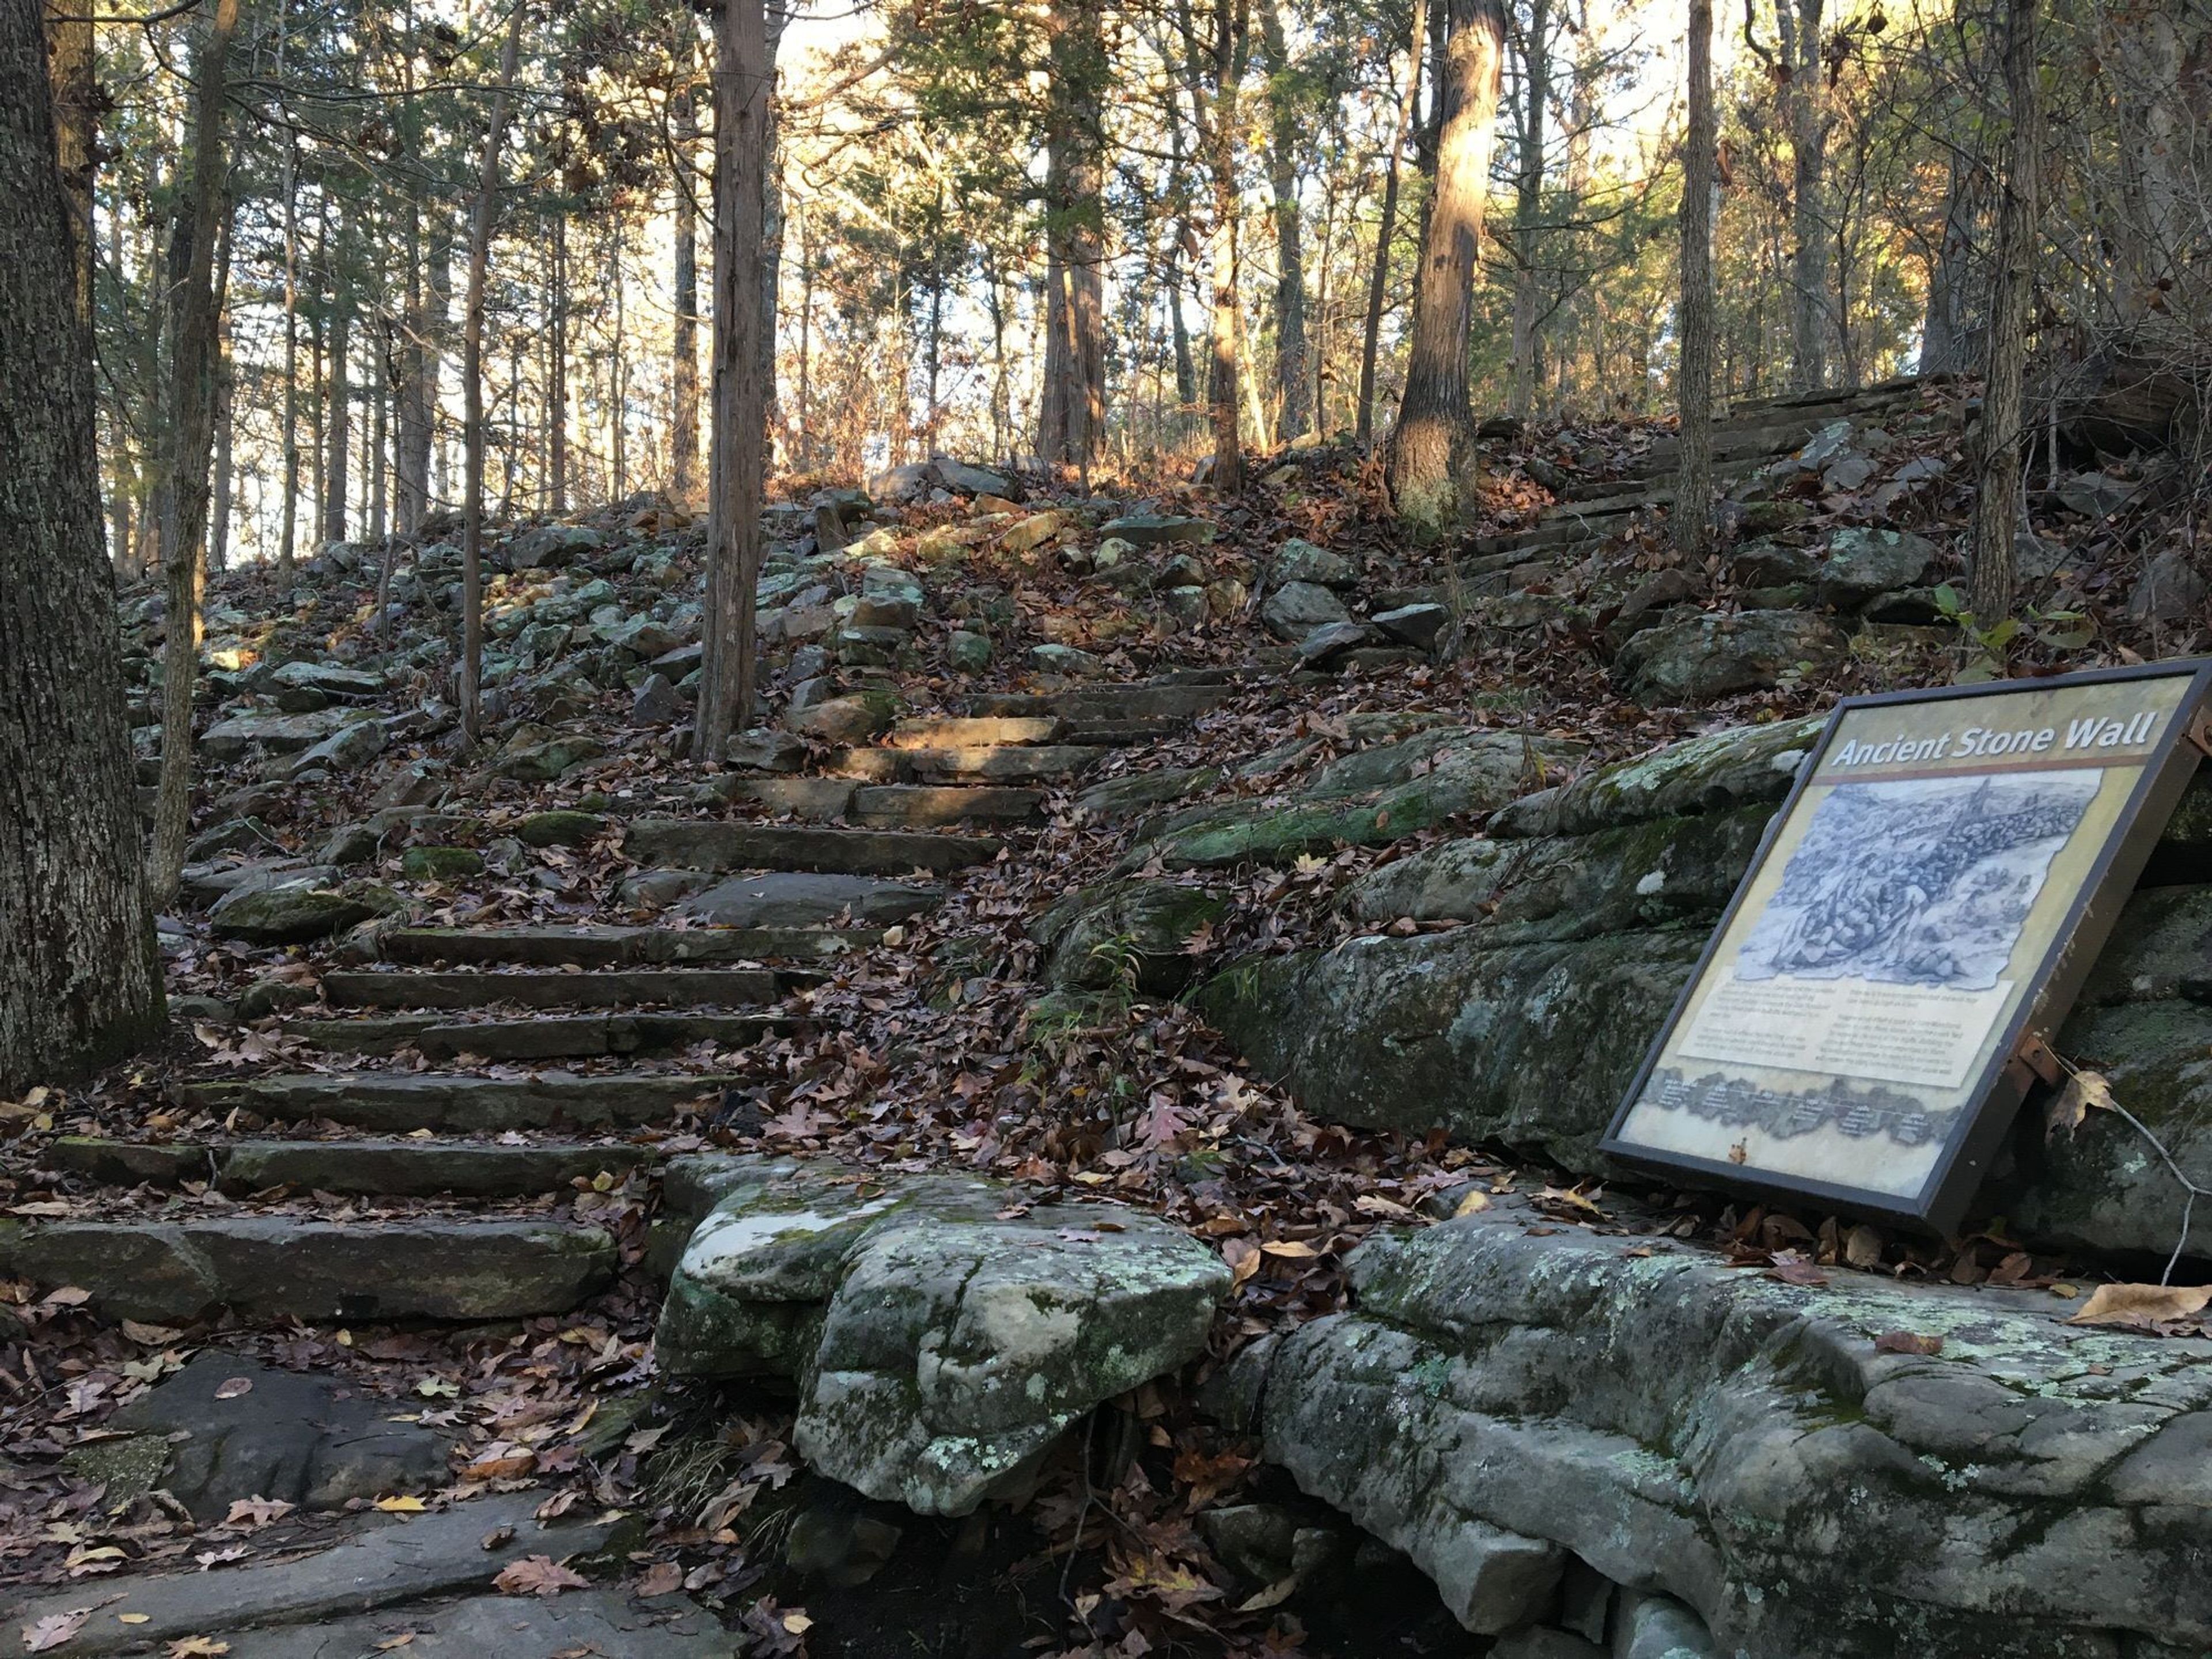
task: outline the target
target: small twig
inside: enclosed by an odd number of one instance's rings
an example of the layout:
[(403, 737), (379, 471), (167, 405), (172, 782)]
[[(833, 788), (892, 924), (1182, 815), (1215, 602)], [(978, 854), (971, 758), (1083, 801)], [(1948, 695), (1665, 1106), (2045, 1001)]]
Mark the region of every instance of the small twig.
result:
[[(2149, 1144), (2185, 1191), (2185, 1197), (2180, 1232), (2158, 1284), (2167, 1286), (2185, 1249), (2191, 1229), (2195, 1199), (2212, 1191), (2190, 1180), (2157, 1135), (2111, 1095), (2108, 1085), (2105, 1091), (2112, 1110), (2127, 1122)], [(2078, 1078), (2081, 1069), (2062, 1059), (2061, 1062), (2070, 1074)]]

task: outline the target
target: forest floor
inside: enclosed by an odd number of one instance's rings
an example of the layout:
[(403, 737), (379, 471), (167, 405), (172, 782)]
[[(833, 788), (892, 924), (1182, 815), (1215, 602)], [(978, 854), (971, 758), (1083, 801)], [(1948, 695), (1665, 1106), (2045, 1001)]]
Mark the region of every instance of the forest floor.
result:
[[(1019, 506), (941, 489), (902, 505), (830, 498), (853, 547), (831, 549), (805, 514), (828, 479), (787, 480), (770, 523), (785, 553), (762, 759), (783, 770), (702, 769), (684, 757), (686, 610), (700, 587), (700, 526), (665, 504), (641, 500), (570, 521), (593, 533), (493, 580), (493, 729), (477, 753), (455, 746), (447, 565), (406, 550), (381, 617), (372, 557), (325, 551), (288, 584), (259, 568), (219, 577), (210, 594), (209, 720), (301, 720), (301, 744), (216, 738), (197, 796), (192, 879), (161, 937), (178, 1012), (172, 1046), (82, 1087), (7, 1105), (6, 1213), (44, 1230), (265, 1218), (289, 1225), (495, 1219), (597, 1229), (613, 1238), (619, 1277), (564, 1313), (499, 1320), (106, 1317), (82, 1285), (17, 1280), (0, 1363), (0, 1575), (25, 1591), (101, 1596), (125, 1577), (167, 1565), (237, 1569), (295, 1559), (351, 1518), (279, 1503), (197, 1517), (160, 1493), (122, 1496), (83, 1459), (127, 1408), (204, 1350), (330, 1379), (454, 1438), (448, 1478), (353, 1511), (530, 1493), (542, 1513), (629, 1515), (596, 1554), (599, 1570), (643, 1600), (690, 1595), (771, 1652), (1125, 1653), (1194, 1640), (1240, 1652), (1463, 1651), (1468, 1639), (1401, 1559), (1300, 1584), (1254, 1585), (1225, 1564), (1209, 1510), (1295, 1495), (1191, 1408), (1210, 1368), (1256, 1335), (1343, 1304), (1343, 1259), (1373, 1228), (1446, 1215), (1471, 1192), (1525, 1201), (1561, 1224), (1608, 1225), (1605, 1194), (1510, 1152), (1352, 1129), (1298, 1109), (1130, 959), (1058, 967), (1042, 920), (1060, 901), (1127, 874), (1136, 824), (1182, 799), (1287, 809), (1331, 763), (1439, 724), (1575, 741), (1583, 770), (1705, 731), (1816, 713), (1838, 696), (2004, 669), (2030, 674), (2187, 653), (2205, 643), (2181, 548), (2194, 524), (2157, 460), (2076, 465), (2035, 493), (2027, 626), (1996, 641), (1945, 617), (1967, 508), (1967, 387), (1904, 387), (1812, 457), (1788, 410), (1745, 417), (1751, 446), (1714, 556), (1684, 567), (1663, 535), (1668, 431), (1653, 424), (1490, 428), (1485, 523), (1463, 545), (1407, 550), (1379, 509), (1373, 466), (1340, 447), (1280, 453), (1233, 500), (1157, 480), (1004, 480)], [(1157, 1211), (1220, 1250), (1237, 1286), (1193, 1375), (1138, 1391), (1056, 1461), (1024, 1508), (968, 1523), (850, 1504), (800, 1470), (775, 1398), (658, 1376), (651, 1344), (665, 1265), (651, 1257), (659, 1159), (719, 1147), (836, 1158), (862, 1170), (963, 1170), (1006, 1179), (1026, 1202), (1111, 1200)], [(853, 830), (871, 773), (854, 759), (877, 737), (788, 707), (805, 679), (814, 707), (889, 690), (904, 720), (1049, 717), (1107, 728), (1078, 771), (948, 807), (921, 775), (882, 809), (955, 815), (873, 827), (972, 844), (929, 874), (943, 901), (884, 923), (848, 910), (812, 924), (845, 945), (785, 969), (767, 947), (733, 966), (782, 975), (761, 996), (654, 1050), (562, 1054), (561, 1078), (657, 1085), (674, 1108), (585, 1138), (629, 1161), (497, 1202), (279, 1181), (243, 1190), (193, 1158), (247, 1139), (343, 1145), (360, 1126), (312, 1093), (253, 1094), (265, 1079), (542, 1080), (543, 1055), (473, 1051), (467, 1030), (392, 1025), (380, 1053), (333, 1047), (342, 976), (367, 977), (393, 929), (674, 928), (697, 896), (623, 833), (643, 819)], [(1926, 537), (1932, 551), (1890, 622), (1860, 620), (1832, 659), (1771, 665), (1741, 689), (1669, 699), (1626, 674), (1620, 648), (1639, 618), (1776, 614), (1782, 555), (1869, 526)], [(1294, 951), (1365, 930), (1335, 906), (1353, 878), (1479, 824), (1452, 821), (1210, 869), (1234, 900), (1182, 940), (1180, 981), (1249, 952)], [(332, 938), (257, 944), (208, 913), (253, 872), (308, 872), (387, 916)], [(1757, 1268), (1836, 1252), (1833, 1223), (1680, 1199), (1681, 1220)], [(1270, 601), (1289, 543), (1310, 544), (1360, 635), (1326, 652)], [(810, 586), (827, 585), (903, 638), (854, 641), (845, 666), (803, 654)], [(1885, 1240), (1887, 1271), (1960, 1276), (1986, 1250)], [(1439, 602), (1447, 612), (1436, 650), (1404, 650), (1370, 621)], [(161, 627), (157, 601), (126, 593), (123, 617), (142, 672)], [(1135, 517), (1160, 536), (1100, 566), (1110, 521)], [(450, 1026), (513, 1027), (513, 1008), (459, 1007)], [(1606, 503), (1581, 530), (1550, 536), (1568, 499)], [(827, 1528), (840, 1541), (809, 1568), (788, 1545)], [(564, 1585), (526, 1571), (500, 1587), (543, 1595)], [(539, 526), (517, 523), (494, 546), (501, 564)], [(866, 571), (909, 574), (914, 609)], [(185, 1149), (159, 1168), (114, 1148)], [(2012, 1279), (2050, 1278), (2063, 1264), (2022, 1261)], [(531, 1128), (484, 1144), (539, 1146)]]

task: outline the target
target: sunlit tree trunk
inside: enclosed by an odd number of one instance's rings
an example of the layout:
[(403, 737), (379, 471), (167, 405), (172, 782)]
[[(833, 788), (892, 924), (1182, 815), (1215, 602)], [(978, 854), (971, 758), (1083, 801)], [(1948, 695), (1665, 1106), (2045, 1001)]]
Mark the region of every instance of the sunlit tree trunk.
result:
[(710, 764), (722, 761), (732, 731), (749, 718), (754, 692), (756, 588), (763, 550), (760, 532), (769, 389), (762, 370), (769, 343), (764, 336), (769, 254), (766, 239), (769, 143), (773, 71), (762, 0), (725, 0), (719, 26), (714, 82), (715, 124), (714, 250), (707, 600), (700, 692), (694, 730), (694, 753)]
[(1998, 205), (1996, 255), (1990, 302), (1986, 371), (1970, 563), (1971, 606), (1983, 628), (1991, 627), (2012, 611), (2015, 580), (2014, 539), (2018, 526), (2024, 451), (2032, 436), (2025, 421), (2024, 385), (2031, 307), (2038, 256), (2037, 228), (2043, 125), (2038, 65), (2039, 0), (2007, 0), (2003, 70), (2012, 127)]
[(1399, 88), (1393, 136), (1389, 148), (1367, 299), (1356, 413), (1356, 437), (1364, 445), (1372, 437), (1381, 325), (1387, 290), (1390, 253), (1395, 234), (1401, 158), (1413, 125), (1428, 26), (1427, 0), (1413, 0), (1408, 52)]
[(1791, 0), (1777, 0), (1777, 22), (1783, 61), (1791, 66), (1787, 97), (1792, 148), (1791, 234), (1793, 238), (1791, 315), (1792, 382), (1797, 391), (1817, 390), (1826, 384), (1829, 307), (1829, 226), (1826, 199), (1826, 144), (1830, 122), (1825, 94), (1826, 70), (1823, 59), (1823, 0), (1796, 0), (1794, 17)]
[(1274, 295), (1278, 430), (1286, 439), (1308, 431), (1313, 422), (1301, 210), (1298, 199), (1298, 154), (1311, 135), (1300, 133), (1302, 100), (1277, 0), (1261, 0), (1259, 15), (1268, 79), (1269, 167), (1278, 270)]
[(567, 258), (565, 212), (556, 209), (551, 220), (547, 295), (545, 428), (550, 511), (556, 516), (567, 513), (569, 486), (568, 443)]
[(325, 543), (346, 541), (349, 529), (348, 510), (350, 486), (351, 404), (350, 357), (352, 341), (352, 306), (348, 276), (341, 270), (332, 272), (333, 304), (330, 335), (330, 363), (327, 384), (327, 453), (319, 538)]
[(0, 453), (8, 458), (0, 472), (0, 1097), (15, 1098), (35, 1085), (68, 1082), (157, 1036), (164, 1021), (161, 969), (140, 860), (112, 565), (103, 555), (91, 341), (78, 290), (84, 225), (59, 172), (40, 12), (35, 0), (0, 0)]
[(483, 651), (483, 508), (485, 433), (482, 365), (486, 279), (500, 185), (500, 152), (506, 135), (513, 83), (516, 76), (525, 8), (518, 3), (511, 15), (483, 148), (471, 235), (464, 318), (465, 458), (463, 573), (463, 637), (459, 678), (460, 719), (464, 738), (473, 744), (482, 736), (480, 694)]
[(1040, 388), (1038, 452), (1043, 463), (1086, 469), (1102, 453), (1104, 433), (1105, 374), (1102, 106), (1106, 63), (1099, 0), (1055, 0), (1048, 13), (1050, 89), (1047, 106), (1046, 244), (1047, 256), (1044, 356)]
[(1404, 397), (1392, 438), (1386, 477), (1395, 512), (1416, 537), (1433, 538), (1457, 528), (1473, 509), (1479, 469), (1468, 386), (1468, 351), (1474, 281), (1478, 265), (1501, 79), (1504, 21), (1500, 0), (1449, 0), (1449, 27), (1438, 88), (1438, 137), (1433, 202), (1422, 240)]
[(696, 24), (689, 7), (673, 11), (675, 88), (672, 99), (672, 133), (675, 154), (672, 186), (673, 298), (674, 315), (672, 336), (671, 487), (677, 501), (689, 503), (698, 491), (698, 428), (700, 392), (697, 353), (698, 301), (694, 155), (697, 136), (696, 102), (695, 86)]
[(1684, 141), (1683, 195), (1680, 210), (1681, 290), (1679, 307), (1680, 360), (1676, 377), (1680, 420), (1680, 460), (1676, 499), (1670, 522), (1674, 544), (1686, 559), (1702, 556), (1708, 540), (1711, 497), (1714, 316), (1712, 234), (1717, 131), (1711, 67), (1712, 0), (1690, 0), (1686, 61), (1686, 130)]
[(161, 763), (154, 832), (148, 865), (149, 897), (157, 907), (167, 905), (178, 888), (188, 830), (193, 745), (191, 722), (204, 583), (216, 357), (216, 251), (225, 161), (223, 118), (228, 62), (239, 0), (216, 0), (195, 30), (189, 164), (176, 206), (169, 259), (171, 357), (162, 472), (167, 514), (162, 548), (167, 592)]
[(1541, 216), (1547, 107), (1550, 94), (1550, 0), (1531, 0), (1524, 51), (1514, 234), (1515, 263), (1512, 320), (1511, 412), (1524, 417), (1531, 412), (1540, 371), (1540, 293), (1537, 267), (1539, 222)]
[(95, 234), (94, 210), (101, 93), (97, 76), (93, 8), (75, 0), (47, 0), (48, 65), (58, 159), (72, 237), (70, 253), (75, 301), (81, 316), (90, 319)]

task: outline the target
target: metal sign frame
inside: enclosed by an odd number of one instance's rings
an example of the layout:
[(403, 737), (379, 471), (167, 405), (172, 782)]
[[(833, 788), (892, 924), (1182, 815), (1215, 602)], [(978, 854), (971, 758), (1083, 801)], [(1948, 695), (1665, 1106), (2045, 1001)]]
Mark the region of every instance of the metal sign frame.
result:
[[(1692, 1176), (1772, 1196), (1814, 1200), (1842, 1211), (1869, 1213), (1951, 1233), (1961, 1219), (2036, 1080), (2057, 1077), (2048, 1043), (2066, 1016), (2188, 786), (2212, 735), (2212, 659), (2197, 659), (2049, 678), (1887, 693), (1844, 699), (1836, 706), (1780, 808), (1770, 821), (1750, 866), (1650, 1046), (1601, 1144), (1601, 1151), (1626, 1164), (1675, 1177)], [(2191, 682), (2115, 820), (1965, 1101), (1966, 1126), (1952, 1133), (1917, 1196), (1909, 1199), (1850, 1184), (1758, 1169), (1623, 1139), (1623, 1131), (1779, 840), (1802, 804), (1847, 715), (1865, 708), (1974, 699), (2106, 683), (2182, 678)]]

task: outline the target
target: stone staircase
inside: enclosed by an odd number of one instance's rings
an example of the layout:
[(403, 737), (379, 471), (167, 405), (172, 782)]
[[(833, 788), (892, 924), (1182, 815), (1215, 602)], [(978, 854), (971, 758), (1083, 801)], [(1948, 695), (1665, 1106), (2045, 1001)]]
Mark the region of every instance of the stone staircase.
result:
[[(629, 817), (556, 811), (524, 822), (527, 845), (573, 848), (613, 836), (637, 872), (626, 890), (667, 902), (662, 919), (553, 925), (387, 926), (366, 961), (360, 944), (310, 951), (320, 995), (256, 1030), (281, 1059), (180, 1084), (145, 1133), (64, 1134), (46, 1147), (39, 1176), (64, 1197), (71, 1218), (13, 1224), (0, 1237), (0, 1269), (44, 1285), (82, 1287), (102, 1312), (175, 1323), (223, 1306), (250, 1320), (482, 1322), (570, 1312), (613, 1287), (641, 1258), (644, 1185), (669, 1155), (696, 1151), (731, 1103), (720, 1055), (807, 1029), (806, 993), (883, 940), (886, 927), (942, 903), (964, 873), (1019, 852), (1019, 836), (1115, 747), (1165, 738), (1232, 693), (1231, 676), (1208, 671), (1199, 683), (1076, 684), (1057, 690), (967, 696), (945, 711), (898, 719), (867, 745), (812, 751), (808, 771), (727, 775), (699, 791), (695, 810)], [(398, 812), (393, 832), (465, 839), (485, 833), (464, 814)], [(281, 882), (319, 866), (276, 859), (253, 879)], [(201, 872), (204, 890), (222, 890), (221, 872)]]

